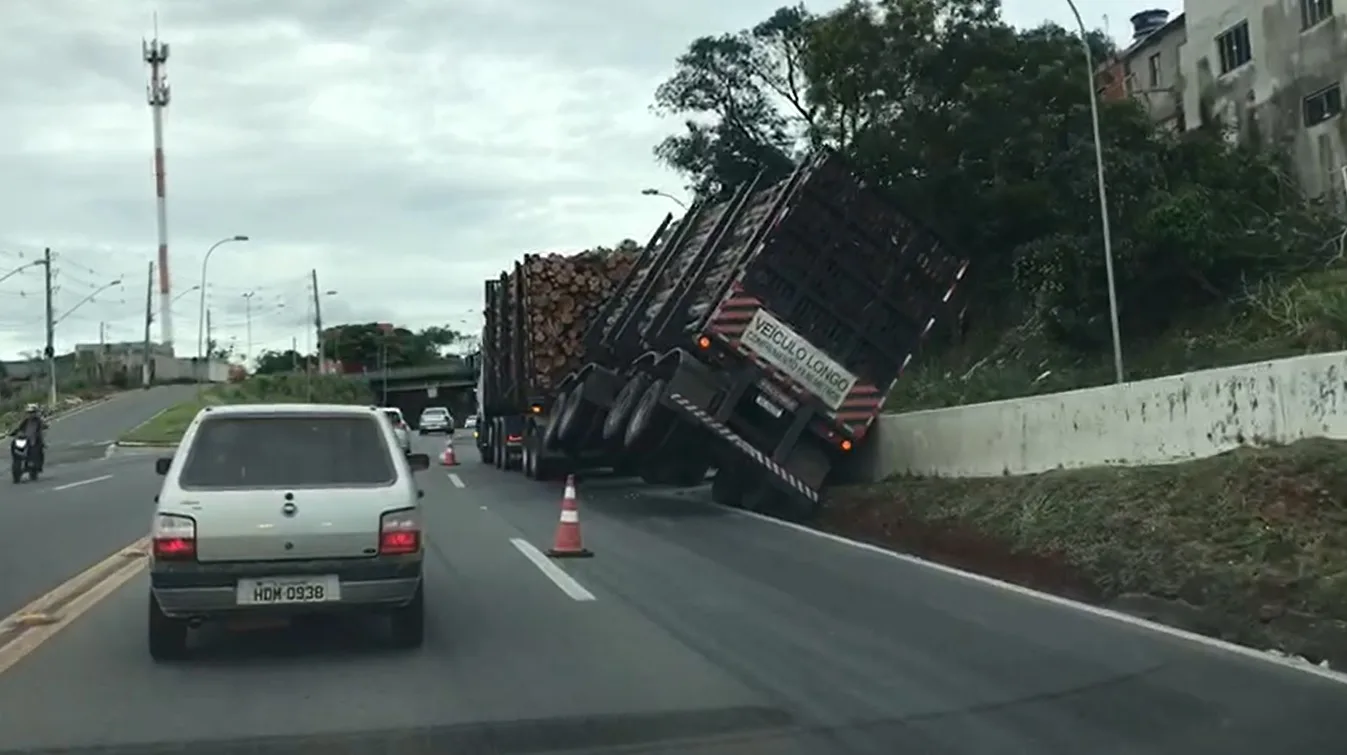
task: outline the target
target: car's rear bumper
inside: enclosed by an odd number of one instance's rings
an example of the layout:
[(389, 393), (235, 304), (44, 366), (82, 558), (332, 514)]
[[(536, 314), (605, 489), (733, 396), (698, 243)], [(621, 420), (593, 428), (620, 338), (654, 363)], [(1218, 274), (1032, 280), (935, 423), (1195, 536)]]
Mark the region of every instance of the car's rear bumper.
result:
[[(422, 562), (420, 555), (411, 557), (393, 557), (282, 562), (249, 562), (176, 564), (157, 562), (151, 566), (151, 589), (163, 613), (174, 618), (214, 618), (233, 615), (287, 615), (369, 610), (399, 607), (412, 601), (422, 580)], [(258, 606), (237, 604), (237, 587), (239, 579), (304, 575), (336, 575), (340, 582), (340, 599), (335, 601)]]

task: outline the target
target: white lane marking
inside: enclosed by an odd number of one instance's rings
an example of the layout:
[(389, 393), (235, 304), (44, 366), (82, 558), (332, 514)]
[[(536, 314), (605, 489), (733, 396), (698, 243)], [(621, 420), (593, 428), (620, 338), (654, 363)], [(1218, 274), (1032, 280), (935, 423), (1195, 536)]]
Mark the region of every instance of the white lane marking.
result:
[(114, 477), (110, 474), (109, 474), (57, 486), (51, 488), (52, 491), (61, 491), (103, 481)]
[(542, 552), (525, 540), (518, 538), (511, 538), (510, 542), (564, 593), (574, 600), (583, 602), (596, 600), (596, 597), (572, 577), (546, 557)]
[(721, 507), (739, 515), (818, 537), (832, 542), (892, 558), (899, 561), (1061, 607), (1126, 624), (1138, 628), (1280, 667), (1301, 671), (1339, 684), (1347, 684), (1347, 674), (1308, 663), (1159, 623), (1129, 614), (1085, 603), (938, 563), (790, 522), (775, 519), (758, 513)]
[(462, 480), (456, 473), (449, 473), (448, 477), (451, 482), (456, 488), (463, 489), (467, 486), (465, 484)]

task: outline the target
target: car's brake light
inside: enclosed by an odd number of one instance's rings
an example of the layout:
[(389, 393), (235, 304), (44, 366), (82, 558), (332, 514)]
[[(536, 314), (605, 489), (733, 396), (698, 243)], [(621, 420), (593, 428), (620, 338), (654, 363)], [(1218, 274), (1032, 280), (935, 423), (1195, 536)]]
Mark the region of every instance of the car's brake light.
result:
[(404, 555), (418, 552), (421, 546), (419, 521), (415, 509), (405, 509), (386, 513), (381, 516), (379, 550), (380, 555)]
[(157, 517), (152, 538), (154, 557), (159, 560), (175, 561), (194, 560), (196, 556), (196, 523), (191, 517), (178, 515), (162, 514)]

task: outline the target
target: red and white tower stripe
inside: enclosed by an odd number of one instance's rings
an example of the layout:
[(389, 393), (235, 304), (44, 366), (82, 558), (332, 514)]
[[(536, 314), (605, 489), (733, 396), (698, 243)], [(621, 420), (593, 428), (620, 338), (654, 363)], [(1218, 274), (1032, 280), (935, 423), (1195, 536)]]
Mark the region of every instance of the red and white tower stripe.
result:
[(155, 37), (149, 41), (142, 41), (144, 61), (150, 66), (150, 80), (147, 90), (147, 98), (152, 111), (154, 147), (154, 163), (156, 190), (156, 212), (158, 239), (158, 260), (160, 303), (160, 339), (164, 347), (171, 350), (173, 345), (173, 335), (171, 305), (171, 280), (168, 256), (165, 163), (163, 147), (163, 112), (170, 102), (170, 90), (163, 70), (169, 56), (169, 45), (158, 40), (156, 23)]

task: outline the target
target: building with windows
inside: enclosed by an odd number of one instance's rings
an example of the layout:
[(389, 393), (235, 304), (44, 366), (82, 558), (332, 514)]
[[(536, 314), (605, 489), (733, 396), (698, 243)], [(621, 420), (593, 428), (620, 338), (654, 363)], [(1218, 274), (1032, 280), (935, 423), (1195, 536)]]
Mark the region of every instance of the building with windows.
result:
[(1196, 128), (1209, 119), (1218, 119), (1231, 129), (1231, 138), (1260, 141), (1287, 151), (1306, 192), (1312, 196), (1329, 196), (1342, 203), (1347, 189), (1347, 123), (1343, 117), (1342, 87), (1347, 79), (1347, 12), (1347, 0), (1211, 0), (1185, 4), (1187, 38), (1181, 57), (1181, 77), (1184, 82), (1182, 106), (1187, 128)]
[(1171, 20), (1164, 10), (1146, 10), (1132, 16), (1133, 40), (1106, 68), (1101, 81), (1101, 93), (1104, 99), (1135, 98), (1142, 103), (1156, 123), (1173, 131), (1185, 130), (1183, 102), (1183, 81), (1180, 57), (1186, 38), (1185, 14), (1180, 14)]

